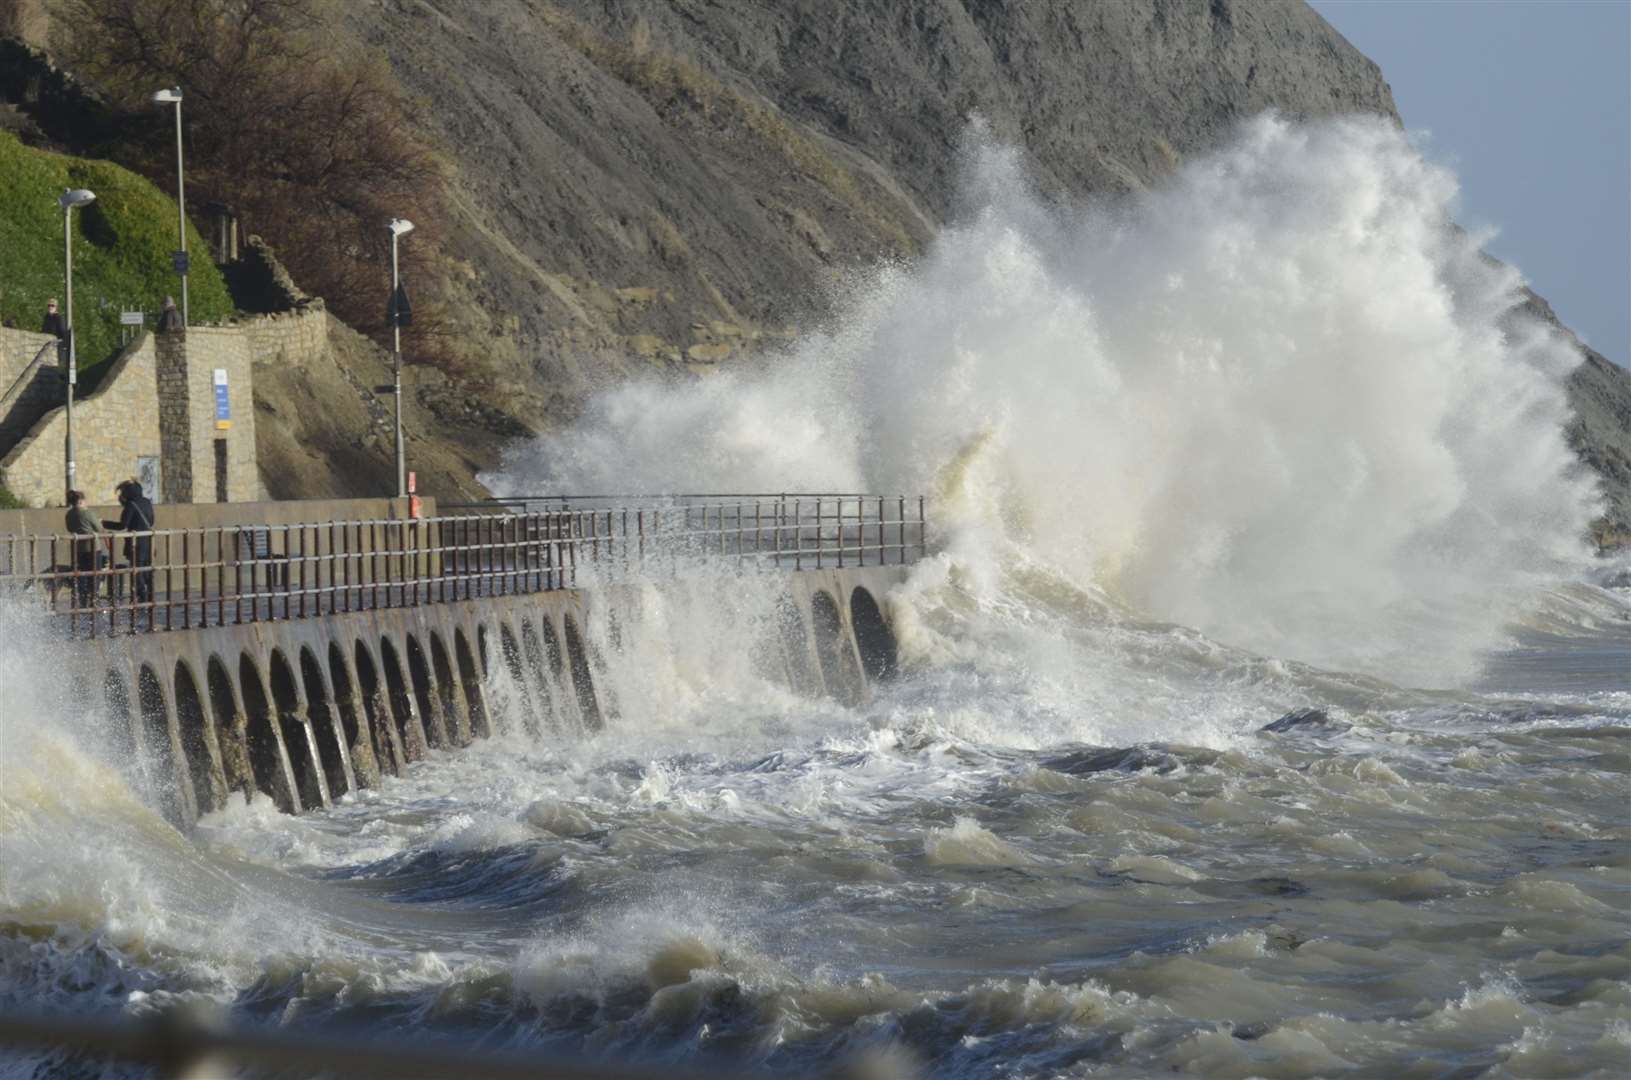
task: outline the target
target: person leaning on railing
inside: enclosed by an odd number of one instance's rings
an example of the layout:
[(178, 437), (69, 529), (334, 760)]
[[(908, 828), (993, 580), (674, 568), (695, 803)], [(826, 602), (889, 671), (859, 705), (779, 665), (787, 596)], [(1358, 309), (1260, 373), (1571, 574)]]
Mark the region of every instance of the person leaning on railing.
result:
[(68, 495), (68, 507), (65, 517), (66, 527), (70, 534), (88, 538), (75, 541), (75, 565), (77, 570), (75, 595), (78, 607), (88, 606), (94, 597), (96, 582), (94, 571), (105, 565), (106, 557), (101, 548), (100, 537), (103, 527), (84, 505), (85, 497), (83, 491), (69, 490)]
[[(155, 515), (152, 502), (143, 495), (142, 485), (137, 480), (127, 480), (117, 486), (116, 490), (122, 509), (121, 517), (116, 521), (102, 521), (105, 528), (141, 534), (150, 534), (155, 527)], [(141, 569), (152, 565), (152, 535), (136, 535), (125, 540), (124, 552), (135, 572), (133, 576), (134, 599), (139, 603), (152, 600), (153, 574), (151, 569)]]

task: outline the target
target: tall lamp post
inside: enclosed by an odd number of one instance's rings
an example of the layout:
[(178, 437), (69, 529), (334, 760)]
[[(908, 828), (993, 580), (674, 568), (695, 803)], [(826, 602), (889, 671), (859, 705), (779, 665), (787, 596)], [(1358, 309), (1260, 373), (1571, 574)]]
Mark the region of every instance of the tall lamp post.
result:
[(178, 87), (158, 90), (150, 96), (150, 103), (160, 107), (171, 104), (175, 106), (176, 154), (177, 160), (177, 191), (179, 248), (175, 264), (181, 279), (181, 307), (183, 328), (190, 325), (188, 314), (188, 264), (187, 255), (182, 132), (182, 89)]
[(387, 312), (393, 331), (393, 362), (395, 417), (395, 455), (397, 478), (397, 498), (405, 498), (407, 493), (404, 441), (402, 422), (402, 357), (400, 343), (400, 328), (412, 319), (405, 292), (400, 283), (398, 260), (398, 242), (400, 237), (412, 231), (415, 227), (412, 222), (405, 219), (393, 219), (388, 226), (391, 236), (392, 293)]
[(73, 208), (86, 206), (96, 199), (94, 193), (86, 189), (71, 189), (63, 192), (58, 201), (64, 216), (66, 327), (67, 357), (67, 386), (65, 420), (65, 447), (66, 489), (73, 490), (76, 486), (76, 461), (73, 437), (73, 407), (77, 376), (77, 360), (73, 316), (73, 277), (71, 215)]

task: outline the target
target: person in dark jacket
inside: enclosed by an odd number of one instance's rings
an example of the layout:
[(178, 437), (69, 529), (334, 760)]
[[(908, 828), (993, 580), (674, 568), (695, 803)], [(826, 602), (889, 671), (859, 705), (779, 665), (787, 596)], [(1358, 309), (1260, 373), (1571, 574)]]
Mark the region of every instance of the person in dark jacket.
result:
[(53, 298), (48, 301), (46, 314), (43, 321), (41, 332), (52, 335), (61, 340), (67, 337), (67, 324), (65, 319), (58, 309), (58, 301)]
[[(152, 502), (144, 496), (141, 484), (135, 480), (128, 480), (117, 486), (118, 499), (123, 511), (118, 521), (104, 521), (103, 525), (109, 529), (138, 533), (150, 533), (155, 527), (155, 515)], [(125, 539), (125, 552), (134, 571), (133, 592), (138, 603), (152, 600), (153, 570), (141, 568), (152, 566), (152, 537), (145, 534)]]
[(74, 542), (78, 574), (75, 579), (77, 604), (80, 608), (88, 607), (95, 596), (96, 580), (94, 572), (106, 564), (106, 559), (101, 547), (102, 526), (84, 505), (84, 492), (71, 490), (67, 493), (68, 503), (65, 521), (69, 533), (84, 538)]
[(181, 315), (173, 297), (166, 296), (157, 322), (156, 331), (162, 333), (166, 333), (183, 329)]

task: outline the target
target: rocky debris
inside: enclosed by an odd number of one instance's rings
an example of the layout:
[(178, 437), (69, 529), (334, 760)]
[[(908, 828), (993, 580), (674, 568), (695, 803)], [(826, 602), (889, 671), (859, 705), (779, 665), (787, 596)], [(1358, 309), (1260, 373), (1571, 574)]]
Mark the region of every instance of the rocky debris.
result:
[(1161, 774), (1172, 772), (1182, 764), (1178, 757), (1159, 748), (1131, 747), (1079, 751), (1046, 761), (1042, 767), (1070, 775), (1081, 776), (1110, 771), (1131, 773), (1149, 770)]
[(1316, 708), (1303, 708), (1295, 710), (1260, 728), (1259, 732), (1279, 734), (1304, 734), (1322, 736), (1332, 736), (1341, 734), (1351, 729), (1351, 724), (1333, 719), (1325, 710)]

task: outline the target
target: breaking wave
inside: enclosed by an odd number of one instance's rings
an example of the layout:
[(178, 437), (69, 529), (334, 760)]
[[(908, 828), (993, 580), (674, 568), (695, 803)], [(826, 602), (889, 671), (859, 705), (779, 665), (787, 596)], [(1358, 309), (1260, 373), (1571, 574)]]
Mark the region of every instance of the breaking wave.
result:
[(858, 275), (830, 326), (770, 361), (683, 386), (654, 382), (623, 387), (597, 398), (580, 424), (515, 450), (489, 483), (499, 490), (883, 490), (933, 493), (943, 546), (984, 584), (1005, 589), (1018, 571), (1056, 575), (1059, 587), (1102, 592), (1140, 612), (1261, 653), (1423, 685), (1459, 684), (1539, 592), (1582, 576), (1590, 560), (1583, 538), (1599, 497), (1562, 440), (1568, 412), (1560, 383), (1580, 356), (1549, 327), (1517, 317), (1522, 280), (1452, 224), (1457, 182), (1386, 121), (1358, 117), (1306, 125), (1268, 114), (1244, 124), (1230, 145), (1186, 164), (1158, 188), (1078, 210), (1047, 205), (1028, 187), (1022, 157), (973, 127), (965, 157), (965, 214), (915, 262)]

